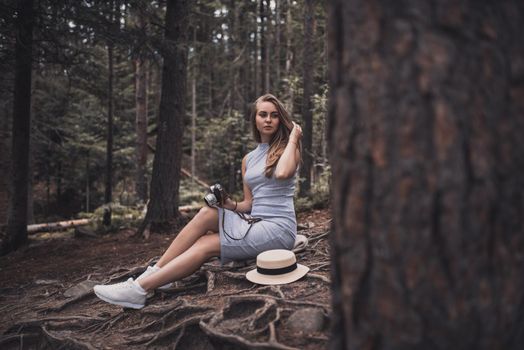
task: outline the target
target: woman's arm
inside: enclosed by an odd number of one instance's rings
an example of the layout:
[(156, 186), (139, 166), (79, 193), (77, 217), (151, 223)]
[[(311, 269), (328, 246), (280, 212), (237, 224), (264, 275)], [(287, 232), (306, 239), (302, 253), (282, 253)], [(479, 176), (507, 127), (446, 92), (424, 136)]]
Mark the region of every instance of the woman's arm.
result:
[(294, 127), (289, 137), (288, 143), (277, 164), (275, 170), (275, 178), (280, 179), (286, 179), (290, 178), (294, 176), (298, 165), (300, 161), (300, 151), (298, 147), (298, 142), (302, 135), (302, 131), (299, 125), (293, 122)]
[[(235, 210), (235, 200), (228, 198), (224, 204), (224, 209), (234, 210), (238, 212), (250, 212), (252, 207), (252, 194), (250, 189), (247, 185), (243, 179), (243, 189), (244, 197), (243, 201), (237, 202)], [(246, 167), (246, 163), (247, 155), (242, 159), (242, 178), (245, 178)]]

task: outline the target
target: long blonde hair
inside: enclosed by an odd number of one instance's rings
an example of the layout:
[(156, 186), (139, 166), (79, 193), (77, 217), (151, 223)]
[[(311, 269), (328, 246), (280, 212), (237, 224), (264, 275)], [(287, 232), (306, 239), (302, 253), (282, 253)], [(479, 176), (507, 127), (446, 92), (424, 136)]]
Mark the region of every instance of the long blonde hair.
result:
[[(269, 143), (269, 148), (266, 162), (265, 175), (267, 178), (271, 177), (282, 154), (289, 140), (289, 136), (293, 128), (293, 124), (289, 114), (282, 103), (273, 94), (266, 94), (259, 97), (252, 105), (250, 117), (251, 118), (253, 135), (255, 140), (259, 143), (261, 142), (261, 136), (256, 126), (257, 105), (262, 102), (270, 102), (276, 107), (279, 117), (279, 126), (277, 130), (273, 135)], [(298, 144), (299, 150), (301, 150), (301, 142), (299, 139)]]

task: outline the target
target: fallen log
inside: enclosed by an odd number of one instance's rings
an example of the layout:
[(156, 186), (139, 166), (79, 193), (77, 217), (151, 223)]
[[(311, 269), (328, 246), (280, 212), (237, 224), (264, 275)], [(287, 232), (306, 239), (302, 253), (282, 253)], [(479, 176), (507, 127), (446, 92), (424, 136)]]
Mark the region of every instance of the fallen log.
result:
[[(27, 230), (28, 234), (34, 234), (42, 232), (47, 232), (60, 231), (68, 228), (72, 228), (82, 226), (89, 224), (90, 219), (79, 219), (75, 220), (70, 220), (57, 222), (36, 224), (28, 225)], [(189, 205), (185, 206), (180, 206), (179, 211), (183, 212), (187, 212), (194, 211), (200, 209), (203, 205)]]
[(185, 206), (179, 206), (179, 211), (182, 212), (188, 212), (198, 210), (203, 207), (201, 206), (203, 205), (187, 205)]
[(50, 223), (34, 224), (27, 226), (27, 230), (28, 234), (34, 234), (40, 232), (44, 232), (57, 231), (69, 228), (86, 225), (89, 223), (89, 219), (79, 219), (75, 220), (71, 220)]

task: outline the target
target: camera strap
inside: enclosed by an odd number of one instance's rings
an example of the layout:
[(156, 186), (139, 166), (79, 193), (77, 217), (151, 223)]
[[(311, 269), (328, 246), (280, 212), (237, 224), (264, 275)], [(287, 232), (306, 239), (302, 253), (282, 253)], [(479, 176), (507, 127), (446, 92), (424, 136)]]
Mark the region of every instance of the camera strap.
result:
[(227, 232), (225, 229), (225, 224), (224, 226), (225, 218), (225, 210), (227, 209), (223, 209), (222, 212), (222, 228), (225, 235), (227, 236), (231, 239), (236, 241), (243, 240), (248, 234), (254, 224), (262, 220), (262, 218), (250, 217), (243, 213), (238, 212), (234, 211), (242, 220), (246, 221), (249, 225), (249, 227), (246, 232), (241, 238), (237, 238), (233, 237), (229, 234)]

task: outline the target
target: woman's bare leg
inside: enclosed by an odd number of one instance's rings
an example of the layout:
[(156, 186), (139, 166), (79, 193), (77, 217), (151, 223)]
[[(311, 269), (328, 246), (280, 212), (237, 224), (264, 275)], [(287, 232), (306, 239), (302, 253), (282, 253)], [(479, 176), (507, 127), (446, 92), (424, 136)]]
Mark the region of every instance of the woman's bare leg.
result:
[(217, 209), (205, 206), (197, 214), (179, 233), (157, 263), (157, 267), (162, 267), (191, 247), (197, 240), (209, 231), (218, 232), (218, 211)]
[(220, 245), (219, 234), (215, 233), (199, 237), (191, 247), (180, 254), (166, 264), (157, 272), (151, 275), (137, 281), (144, 290), (151, 290), (172, 281), (181, 279), (190, 275), (203, 265), (206, 261), (212, 257), (220, 255)]

